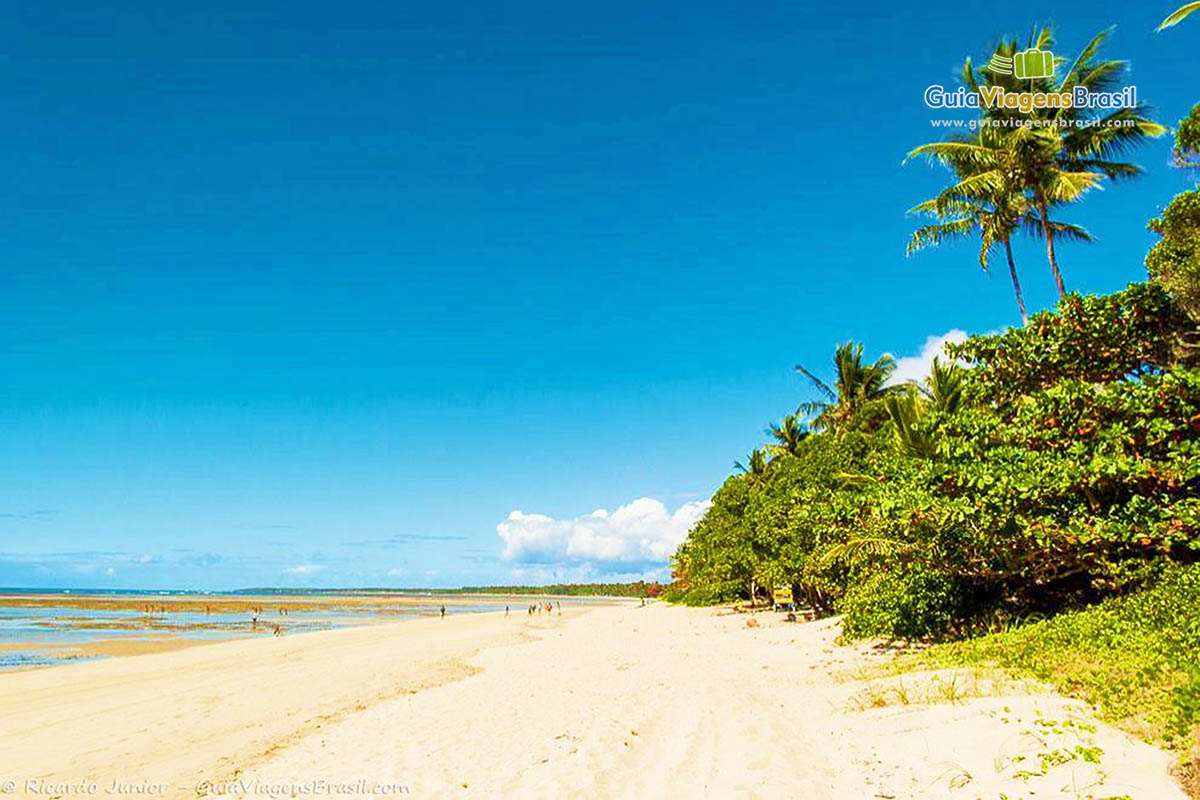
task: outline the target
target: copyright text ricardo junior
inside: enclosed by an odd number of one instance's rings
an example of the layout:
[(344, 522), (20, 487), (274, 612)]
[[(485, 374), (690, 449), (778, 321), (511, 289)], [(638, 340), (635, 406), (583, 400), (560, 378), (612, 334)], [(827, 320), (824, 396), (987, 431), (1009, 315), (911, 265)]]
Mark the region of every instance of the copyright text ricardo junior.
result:
[(175, 796), (184, 791), (199, 797), (260, 797), (275, 798), (317, 796), (372, 796), (376, 797), (411, 795), (411, 789), (407, 784), (391, 781), (375, 781), (363, 778), (351, 780), (336, 780), (321, 778), (298, 780), (269, 780), (245, 778), (221, 779), (201, 779), (190, 785), (180, 785), (176, 782), (145, 780), (66, 780), (31, 778), (23, 780), (0, 779), (0, 794), (9, 795), (20, 793), (29, 796), (69, 798), (96, 796), (156, 797)]

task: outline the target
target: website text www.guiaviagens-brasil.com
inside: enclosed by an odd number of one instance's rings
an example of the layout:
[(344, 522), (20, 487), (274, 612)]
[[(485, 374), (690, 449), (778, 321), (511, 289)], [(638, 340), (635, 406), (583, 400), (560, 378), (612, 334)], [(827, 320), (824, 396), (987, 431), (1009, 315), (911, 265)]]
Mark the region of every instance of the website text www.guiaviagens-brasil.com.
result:
[(1072, 120), (1068, 119), (1019, 119), (1013, 118), (1003, 119), (984, 118), (986, 119), (934, 119), (930, 121), (932, 127), (959, 129), (974, 131), (984, 127), (1001, 128), (1054, 128), (1058, 127), (1081, 128), (1093, 127), (1120, 128), (1137, 126), (1136, 120), (1124, 119), (1107, 120), (1101, 119)]

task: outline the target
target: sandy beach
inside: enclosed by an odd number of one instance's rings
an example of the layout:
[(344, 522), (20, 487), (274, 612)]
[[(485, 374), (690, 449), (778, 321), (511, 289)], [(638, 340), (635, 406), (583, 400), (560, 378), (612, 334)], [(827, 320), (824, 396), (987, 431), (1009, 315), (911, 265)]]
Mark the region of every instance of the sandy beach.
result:
[(223, 641), (176, 651), (122, 657), (0, 675), (0, 791), (13, 796), (291, 797), (365, 794), (423, 797), (625, 797), (980, 798), (1184, 798), (1170, 776), (1171, 756), (1098, 722), (1083, 704), (1028, 687), (964, 674), (869, 678), (873, 667), (895, 656), (884, 648), (838, 646), (836, 620), (794, 625), (764, 613), (748, 628), (746, 615), (654, 605), (571, 610), (560, 617), (494, 613), (463, 614), (272, 638)]

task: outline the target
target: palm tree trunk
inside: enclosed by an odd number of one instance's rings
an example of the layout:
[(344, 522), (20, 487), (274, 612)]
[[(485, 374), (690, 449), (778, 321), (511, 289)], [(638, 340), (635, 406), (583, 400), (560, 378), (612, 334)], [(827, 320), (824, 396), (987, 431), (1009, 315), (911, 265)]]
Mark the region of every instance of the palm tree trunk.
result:
[(1047, 246), (1048, 257), (1061, 299), (1065, 298), (1067, 293), (1057, 262), (1053, 232), (1048, 219), (1048, 210), (1044, 197), (1039, 193), (1036, 200), (1041, 218), (1042, 227)]
[(1012, 252), (1010, 239), (1004, 239), (1004, 245), (1010, 272), (1019, 309), (1023, 324), (1028, 324), (1028, 319), (1019, 281)]

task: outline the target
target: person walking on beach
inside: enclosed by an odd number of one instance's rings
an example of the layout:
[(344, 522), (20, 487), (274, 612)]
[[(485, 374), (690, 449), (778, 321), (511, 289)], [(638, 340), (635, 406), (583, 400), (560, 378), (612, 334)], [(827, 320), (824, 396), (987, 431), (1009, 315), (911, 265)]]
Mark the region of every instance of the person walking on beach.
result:
[(444, 619), (446, 611), (444, 604), (440, 606), (440, 617)]

